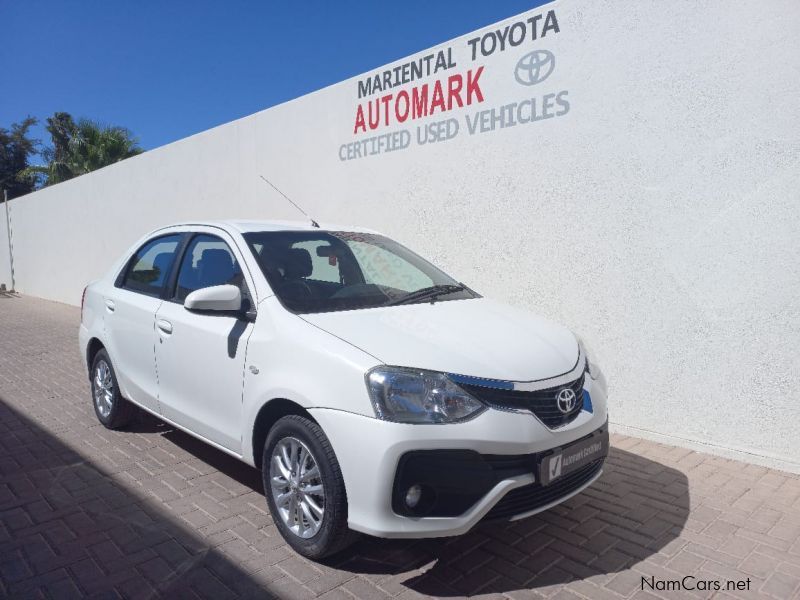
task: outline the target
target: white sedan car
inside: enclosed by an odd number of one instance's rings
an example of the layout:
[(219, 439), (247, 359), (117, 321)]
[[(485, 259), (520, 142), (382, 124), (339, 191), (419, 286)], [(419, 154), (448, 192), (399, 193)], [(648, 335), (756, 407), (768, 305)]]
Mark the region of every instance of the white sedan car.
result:
[(583, 490), (599, 477), (608, 449), (606, 382), (580, 340), (567, 329), (534, 315), (485, 298), (393, 240), (369, 230), (273, 222), (210, 222), (184, 224), (157, 230), (136, 243), (105, 276), (85, 289), (79, 338), (98, 419), (106, 428), (122, 428), (140, 408), (261, 470), (267, 502), (278, 529), (290, 545), (306, 557), (319, 558), (345, 548), (357, 531), (381, 537), (436, 537), (462, 534), (483, 519), (515, 520), (545, 510)]

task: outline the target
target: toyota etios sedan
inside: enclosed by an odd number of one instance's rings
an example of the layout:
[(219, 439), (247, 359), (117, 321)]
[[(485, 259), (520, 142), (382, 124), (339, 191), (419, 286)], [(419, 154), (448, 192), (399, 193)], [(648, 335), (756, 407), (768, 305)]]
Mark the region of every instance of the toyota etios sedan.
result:
[(109, 429), (125, 427), (138, 407), (261, 470), (267, 503), (279, 531), (295, 551), (317, 559), (346, 547), (357, 531), (381, 537), (436, 537), (462, 534), (483, 519), (515, 520), (543, 511), (583, 490), (599, 477), (608, 449), (606, 382), (580, 339), (565, 328), (531, 314), (485, 298), (393, 240), (369, 230), (271, 222), (218, 222), (179, 225), (157, 230), (136, 243), (105, 276), (84, 290), (79, 344), (88, 369), (96, 417)]

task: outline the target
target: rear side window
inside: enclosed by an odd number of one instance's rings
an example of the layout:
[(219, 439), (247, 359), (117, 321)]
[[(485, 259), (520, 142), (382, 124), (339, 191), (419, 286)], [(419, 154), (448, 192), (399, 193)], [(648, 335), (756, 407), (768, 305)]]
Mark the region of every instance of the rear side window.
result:
[(187, 295), (195, 290), (218, 285), (230, 284), (240, 288), (244, 296), (248, 296), (243, 280), (242, 271), (230, 248), (223, 240), (213, 235), (200, 234), (195, 236), (189, 244), (183, 256), (178, 276), (177, 285), (174, 299), (183, 304)]
[(180, 233), (156, 238), (145, 243), (135, 254), (132, 258), (122, 283), (122, 287), (129, 290), (155, 296), (160, 295), (175, 258), (176, 251), (181, 238)]

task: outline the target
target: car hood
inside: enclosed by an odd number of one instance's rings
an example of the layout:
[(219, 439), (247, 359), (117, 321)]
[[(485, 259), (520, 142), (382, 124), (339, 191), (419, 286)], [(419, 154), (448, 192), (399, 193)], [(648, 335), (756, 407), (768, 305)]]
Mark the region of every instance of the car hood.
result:
[(356, 346), (388, 365), (419, 368), (483, 378), (516, 381), (533, 381), (562, 375), (575, 367), (579, 356), (578, 344), (574, 335), (562, 326), (527, 312), (487, 299), (479, 298), (348, 311), (300, 315), (308, 322)]

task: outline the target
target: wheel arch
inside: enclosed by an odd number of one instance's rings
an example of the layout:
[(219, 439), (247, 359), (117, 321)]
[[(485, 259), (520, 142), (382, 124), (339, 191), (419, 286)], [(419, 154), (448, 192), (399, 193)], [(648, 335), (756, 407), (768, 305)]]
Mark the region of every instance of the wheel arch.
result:
[(89, 341), (86, 348), (86, 359), (87, 369), (89, 373), (91, 373), (92, 365), (95, 357), (100, 350), (105, 349), (105, 346), (100, 339), (96, 337), (92, 337)]
[(311, 414), (297, 402), (284, 398), (275, 398), (263, 403), (254, 421), (251, 440), (253, 461), (256, 467), (260, 469), (262, 465), (262, 457), (263, 447), (270, 429), (280, 418), (290, 415), (296, 415), (304, 417), (318, 424)]

